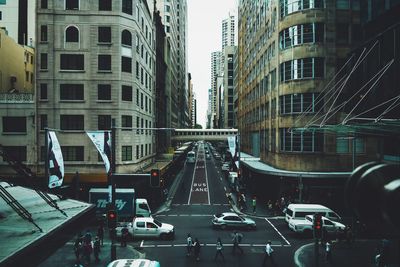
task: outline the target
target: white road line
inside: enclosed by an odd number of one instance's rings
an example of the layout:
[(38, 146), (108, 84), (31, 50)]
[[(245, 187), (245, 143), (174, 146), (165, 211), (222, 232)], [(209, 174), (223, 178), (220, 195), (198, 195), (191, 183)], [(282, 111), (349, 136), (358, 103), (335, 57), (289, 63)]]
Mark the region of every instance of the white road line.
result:
[(143, 239), (140, 244), (140, 247), (143, 247), (144, 241)]
[[(142, 245), (139, 247), (148, 248), (156, 248), (175, 247), (185, 247), (188, 245), (186, 244), (153, 244), (151, 245)], [(250, 244), (240, 244), (241, 247), (265, 247), (266, 244), (252, 244), (248, 243)], [(203, 244), (200, 246), (207, 247), (214, 247), (217, 245), (213, 243), (205, 243), (207, 244)], [(283, 245), (273, 244), (270, 246), (275, 247), (292, 247), (289, 245)], [(224, 244), (224, 247), (231, 247), (234, 245), (230, 243), (227, 244)]]
[(291, 245), (289, 241), (283, 236), (271, 222), (266, 218), (265, 219), (274, 229), (281, 237), (288, 245)]
[(161, 245), (157, 245), (157, 247), (172, 247), (172, 245), (163, 245), (159, 244)]
[(210, 204), (210, 190), (208, 182), (207, 166), (206, 161), (204, 165), (205, 169), (205, 173), (206, 179), (207, 188), (208, 200), (208, 204)]
[(190, 190), (187, 204), (190, 205), (190, 201), (192, 192), (192, 188), (193, 188), (194, 181), (196, 170), (198, 159), (198, 155), (197, 153), (195, 165), (193, 172), (192, 181), (190, 188)]

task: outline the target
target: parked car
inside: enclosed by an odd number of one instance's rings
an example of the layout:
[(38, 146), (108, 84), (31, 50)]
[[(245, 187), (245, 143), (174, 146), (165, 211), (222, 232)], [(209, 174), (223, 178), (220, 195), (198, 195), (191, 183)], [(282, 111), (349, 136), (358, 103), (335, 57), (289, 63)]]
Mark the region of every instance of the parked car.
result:
[(215, 214), (213, 220), (212, 219), (212, 224), (214, 228), (226, 229), (227, 227), (238, 228), (255, 229), (256, 225), (255, 221), (251, 219), (237, 214), (232, 212), (224, 212), (226, 213)]
[(126, 227), (131, 237), (152, 237), (164, 239), (168, 238), (173, 239), (175, 233), (173, 224), (162, 223), (155, 219), (151, 217), (142, 217), (140, 218), (136, 218), (130, 223), (123, 225), (119, 225), (116, 229), (117, 237), (120, 237), (122, 233), (122, 228)]
[(229, 172), (230, 168), (230, 167), (229, 163), (225, 163), (221, 166), (221, 170), (224, 171)]
[(320, 213), (323, 216), (334, 221), (339, 221), (342, 219), (339, 215), (329, 208), (322, 205), (316, 204), (290, 204), (285, 211), (285, 219), (288, 224), (291, 219), (304, 219), (306, 215), (311, 215), (316, 213)]

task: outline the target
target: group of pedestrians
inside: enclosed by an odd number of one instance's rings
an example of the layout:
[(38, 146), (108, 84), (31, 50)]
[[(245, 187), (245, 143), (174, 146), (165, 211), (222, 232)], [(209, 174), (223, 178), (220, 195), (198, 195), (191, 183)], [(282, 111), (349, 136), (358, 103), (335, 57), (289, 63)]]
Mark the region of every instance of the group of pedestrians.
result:
[(74, 243), (74, 247), (73, 247), (76, 259), (75, 266), (81, 266), (82, 262), (87, 265), (91, 263), (91, 256), (93, 252), (95, 261), (98, 262), (100, 261), (99, 255), (100, 253), (100, 248), (103, 244), (104, 232), (103, 226), (101, 224), (97, 230), (97, 234), (93, 240), (90, 230), (87, 230), (85, 234), (79, 233)]
[(199, 238), (195, 238), (194, 243), (190, 233), (187, 236), (187, 255), (188, 257), (192, 255), (192, 251), (194, 252), (194, 256), (197, 262), (198, 261), (200, 260), (200, 251), (201, 245), (198, 239)]

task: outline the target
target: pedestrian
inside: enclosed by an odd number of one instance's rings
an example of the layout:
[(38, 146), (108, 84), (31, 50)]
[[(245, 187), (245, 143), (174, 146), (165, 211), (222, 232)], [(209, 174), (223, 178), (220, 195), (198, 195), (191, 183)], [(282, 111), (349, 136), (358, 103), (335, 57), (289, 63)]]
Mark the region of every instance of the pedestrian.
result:
[(326, 261), (330, 263), (332, 261), (332, 257), (331, 244), (329, 240), (326, 243), (325, 247), (326, 255)]
[(99, 258), (100, 248), (100, 240), (99, 236), (96, 236), (93, 244), (93, 251), (96, 263), (97, 261), (97, 264), (100, 260)]
[(190, 256), (192, 251), (193, 241), (190, 233), (188, 233), (187, 236), (187, 241), (186, 239), (187, 247), (186, 245), (187, 249), (187, 254), (188, 258)]
[(127, 229), (126, 225), (122, 228), (121, 233), (121, 247), (125, 247), (127, 246), (127, 242), (129, 234), (128, 227)]
[(256, 213), (256, 196), (254, 196), (252, 200), (253, 213)]
[(272, 265), (276, 264), (274, 263), (273, 254), (274, 250), (273, 250), (271, 245), (271, 241), (268, 241), (265, 248), (265, 254), (263, 262), (263, 267), (269, 259), (269, 261), (270, 261)]
[(89, 229), (88, 228), (83, 238), (84, 243), (87, 242), (87, 243), (92, 242), (92, 235)]
[(76, 258), (77, 261), (81, 260), (80, 259), (80, 255), (82, 251), (82, 240), (81, 236), (78, 236), (76, 240), (75, 239), (74, 247), (74, 251)]
[(235, 254), (236, 249), (240, 250), (242, 255), (244, 253), (242, 248), (239, 245), (239, 244), (241, 241), (243, 237), (243, 235), (242, 234), (237, 232), (236, 230), (233, 234), (232, 242), (233, 240), (232, 254)]
[(97, 235), (99, 238), (100, 244), (103, 245), (104, 233), (104, 231), (103, 222), (101, 222), (97, 230)]
[(224, 261), (224, 256), (222, 252), (223, 248), (223, 245), (221, 240), (220, 237), (218, 237), (216, 245), (216, 252), (214, 260), (217, 260), (219, 254), (221, 256)]
[(198, 261), (201, 259), (199, 258), (201, 245), (198, 239), (199, 238), (195, 238), (195, 241), (193, 245), (194, 249), (194, 254), (197, 262)]
[(273, 205), (271, 200), (268, 200), (267, 207), (269, 212), (272, 213), (273, 209)]
[(91, 241), (87, 241), (90, 239), (85, 239), (83, 243), (83, 252), (84, 260), (86, 264), (90, 264), (91, 260), (91, 254), (93, 250), (93, 242)]

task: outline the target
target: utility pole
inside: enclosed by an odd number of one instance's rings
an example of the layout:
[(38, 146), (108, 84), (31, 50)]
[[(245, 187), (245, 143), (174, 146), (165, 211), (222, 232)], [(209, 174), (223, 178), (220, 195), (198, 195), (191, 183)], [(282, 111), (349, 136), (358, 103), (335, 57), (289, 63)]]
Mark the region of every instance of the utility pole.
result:
[[(110, 165), (111, 170), (108, 174), (108, 178), (109, 196), (110, 205), (109, 209), (115, 210), (115, 186), (114, 175), (116, 172), (116, 123), (115, 119), (112, 119), (111, 132), (111, 167)], [(112, 229), (109, 229), (110, 233), (111, 241), (111, 261), (117, 260), (116, 259), (116, 246), (115, 242), (116, 234), (116, 230), (114, 226)]]

